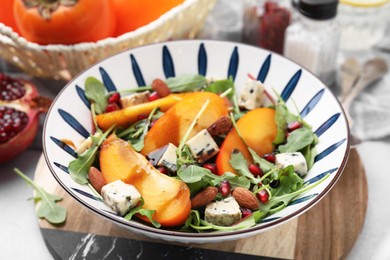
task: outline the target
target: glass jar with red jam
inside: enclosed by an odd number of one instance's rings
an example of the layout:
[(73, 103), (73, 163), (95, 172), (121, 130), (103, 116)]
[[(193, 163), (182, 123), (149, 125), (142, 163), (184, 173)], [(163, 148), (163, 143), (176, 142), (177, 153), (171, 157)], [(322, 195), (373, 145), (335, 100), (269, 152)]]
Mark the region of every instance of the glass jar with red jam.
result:
[(291, 20), (291, 11), (289, 1), (267, 0), (244, 0), (244, 15), (243, 41), (250, 44), (257, 45), (261, 47), (278, 53), (283, 55), (284, 37), (285, 31)]

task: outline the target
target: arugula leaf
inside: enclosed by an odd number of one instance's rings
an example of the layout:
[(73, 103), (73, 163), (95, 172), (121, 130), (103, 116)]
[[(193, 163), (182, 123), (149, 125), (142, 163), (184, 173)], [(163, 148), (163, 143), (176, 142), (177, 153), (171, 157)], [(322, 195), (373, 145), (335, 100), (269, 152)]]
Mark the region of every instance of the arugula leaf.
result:
[(68, 169), (70, 173), (71, 178), (76, 182), (83, 185), (89, 183), (88, 178), (88, 174), (89, 168), (94, 164), (95, 160), (98, 150), (100, 146), (115, 126), (112, 126), (103, 134), (99, 137), (96, 137), (92, 135), (90, 137), (92, 140), (92, 146), (88, 149), (77, 158), (69, 163)]
[(107, 99), (105, 95), (106, 94), (106, 90), (102, 82), (101, 82), (97, 79), (94, 77), (88, 77), (85, 82), (85, 94), (87, 98), (91, 101), (95, 103), (95, 109), (97, 114), (100, 114), (104, 112), (106, 107), (108, 103)]
[(211, 171), (205, 168), (196, 165), (192, 165), (186, 166), (187, 165), (182, 165), (177, 172), (177, 176), (186, 183), (190, 190), (191, 197), (202, 189), (208, 186), (214, 186), (218, 185), (221, 181), (221, 177), (211, 173)]
[(139, 214), (143, 216), (146, 216), (150, 221), (156, 228), (160, 228), (161, 226), (161, 224), (155, 220), (153, 219), (153, 215), (155, 212), (155, 210), (153, 210), (143, 209), (142, 206), (144, 205), (144, 201), (142, 197), (141, 198), (140, 205), (130, 210), (124, 217), (127, 220), (131, 220), (132, 218), (135, 214)]
[(254, 177), (252, 173), (250, 172), (248, 168), (248, 164), (245, 158), (240, 151), (236, 150), (234, 150), (231, 155), (230, 163), (232, 167), (236, 170), (236, 172), (249, 179), (251, 183), (252, 183), (256, 185), (258, 184), (260, 180), (258, 178)]
[(119, 133), (118, 134), (118, 138), (119, 137), (126, 140), (130, 142), (133, 148), (138, 152), (139, 152), (143, 149), (144, 145), (144, 139), (149, 129), (151, 122), (161, 117), (163, 114), (161, 111), (160, 113), (158, 108), (154, 108), (149, 115), (147, 119), (144, 119), (139, 121), (132, 125), (128, 128)]
[(330, 176), (330, 174), (326, 174), (323, 178), (316, 182), (309, 185), (301, 186), (302, 187), (293, 192), (289, 193), (282, 193), (272, 197), (268, 202), (264, 204), (260, 204), (260, 210), (267, 214), (272, 214), (281, 210), (289, 204), (293, 199), (302, 194), (308, 191), (321, 183)]
[(299, 151), (307, 146), (311, 145), (315, 140), (315, 135), (312, 131), (308, 129), (303, 127), (295, 130), (291, 132), (287, 139), (287, 143), (285, 145), (281, 145), (278, 147), (280, 152), (284, 153), (295, 152)]
[(244, 176), (239, 176), (230, 172), (225, 172), (221, 177), (222, 180), (228, 180), (231, 185), (232, 189), (234, 189), (236, 187), (243, 187), (249, 189), (251, 185), (250, 181)]
[(199, 90), (203, 88), (207, 85), (207, 81), (205, 77), (201, 75), (180, 75), (182, 76), (171, 77), (166, 79), (166, 83), (170, 89), (174, 92), (191, 92)]
[(34, 197), (34, 202), (41, 202), (37, 211), (38, 218), (45, 218), (49, 222), (53, 224), (60, 224), (66, 221), (67, 212), (65, 208), (55, 203), (63, 199), (59, 196), (48, 193), (46, 191), (25, 175), (18, 169), (14, 168), (15, 172), (26, 181), (26, 183), (33, 187), (38, 194)]
[(217, 94), (219, 94), (224, 92), (229, 89), (232, 89), (227, 96), (230, 100), (234, 95), (234, 83), (231, 77), (228, 79), (220, 80), (213, 82), (208, 86), (205, 89), (205, 91), (210, 92)]
[(263, 213), (259, 212), (258, 213), (254, 212), (253, 214), (231, 226), (223, 226), (215, 225), (204, 220), (200, 219), (200, 223), (194, 223), (190, 224), (190, 227), (200, 232), (204, 230), (210, 230), (227, 231), (231, 231), (243, 229), (251, 227), (255, 225), (259, 219), (259, 214), (262, 215), (262, 214)]
[(271, 192), (272, 196), (280, 196), (286, 194), (288, 194), (297, 190), (303, 185), (303, 180), (294, 172), (294, 168), (291, 164), (290, 166), (284, 168), (279, 171), (279, 184), (277, 188), (268, 187)]
[(180, 179), (186, 183), (195, 183), (201, 181), (202, 179), (210, 170), (207, 169), (196, 165), (189, 165), (188, 167), (184, 166), (180, 167), (180, 168), (177, 173), (177, 174)]
[(249, 189), (250, 185), (250, 181), (244, 176), (239, 176), (229, 172), (224, 173), (222, 176), (215, 175), (209, 170), (205, 168), (196, 165), (192, 165), (186, 166), (184, 165), (178, 169), (177, 175), (180, 179), (186, 183), (190, 189), (191, 195), (195, 194), (200, 190), (208, 186), (218, 186), (223, 180), (227, 180), (231, 183), (232, 188), (240, 186)]
[(272, 163), (263, 158), (260, 157), (253, 149), (248, 146), (248, 149), (255, 163), (261, 168), (264, 173), (266, 173), (276, 168), (276, 166)]

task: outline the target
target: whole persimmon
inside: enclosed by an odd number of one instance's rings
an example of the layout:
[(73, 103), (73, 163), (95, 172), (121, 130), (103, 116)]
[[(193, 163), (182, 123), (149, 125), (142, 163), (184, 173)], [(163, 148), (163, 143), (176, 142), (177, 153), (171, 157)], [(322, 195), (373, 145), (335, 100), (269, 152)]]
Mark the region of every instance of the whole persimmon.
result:
[(121, 35), (127, 32), (129, 32), (148, 24), (153, 21), (157, 19), (162, 15), (174, 7), (184, 2), (184, 0), (162, 0), (158, 1), (152, 0), (111, 0), (114, 4), (115, 11), (117, 20), (115, 34), (117, 36)]
[(15, 0), (13, 8), (16, 23), (23, 37), (32, 42), (44, 45), (51, 44), (74, 44), (84, 42), (94, 42), (112, 36), (115, 28), (115, 18), (114, 9), (111, 1), (103, 0), (69, 0), (65, 1), (61, 0)]
[(15, 32), (19, 33), (19, 31), (16, 24), (13, 13), (13, 6), (14, 0), (3, 0), (1, 1), (0, 16), (0, 22), (12, 28)]

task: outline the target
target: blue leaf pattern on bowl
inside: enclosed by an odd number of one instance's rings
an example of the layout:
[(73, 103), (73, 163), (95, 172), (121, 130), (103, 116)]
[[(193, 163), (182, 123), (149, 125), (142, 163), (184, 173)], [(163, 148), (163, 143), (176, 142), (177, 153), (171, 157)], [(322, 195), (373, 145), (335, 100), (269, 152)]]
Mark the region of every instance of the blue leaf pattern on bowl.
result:
[(56, 162), (53, 163), (60, 169), (66, 173), (69, 174), (69, 171), (67, 167), (63, 165)]
[(137, 82), (138, 86), (146, 86), (146, 84), (143, 77), (142, 73), (136, 60), (133, 54), (130, 54), (131, 65), (133, 73), (134, 76)]
[(199, 47), (198, 56), (198, 73), (201, 75), (205, 76), (207, 72), (207, 54), (203, 43), (201, 43)]
[(308, 103), (301, 112), (300, 115), (303, 118), (307, 116), (310, 112), (317, 104), (320, 100), (325, 90), (326, 89), (321, 89)]
[(103, 83), (108, 91), (109, 92), (116, 92), (117, 90), (117, 89), (112, 80), (104, 68), (100, 67), (99, 66), (99, 71), (101, 75), (103, 82)]
[(338, 170), (338, 168), (335, 168), (328, 170), (306, 181), (304, 184), (311, 184), (316, 182), (320, 180), (328, 174), (332, 174), (334, 172)]
[(90, 108), (90, 103), (85, 94), (85, 93), (84, 89), (80, 88), (77, 84), (75, 87), (76, 87), (76, 92), (77, 90), (78, 95), (83, 102), (87, 107), (89, 110)]
[(62, 149), (68, 153), (75, 158), (79, 157), (78, 156), (76, 152), (75, 152), (73, 148), (72, 148), (62, 141), (54, 137), (50, 136), (50, 139)]
[(175, 73), (174, 64), (170, 53), (168, 47), (164, 45), (163, 48), (163, 54), (162, 52), (163, 60), (163, 67), (164, 73), (166, 78), (173, 77), (175, 77)]
[(325, 132), (336, 122), (340, 115), (340, 113), (337, 113), (332, 116), (321, 125), (315, 132), (315, 133), (318, 137), (322, 135)]
[(315, 194), (308, 195), (297, 199), (290, 202), (291, 203), (287, 206), (290, 206), (304, 202), (313, 198), (319, 195), (317, 194), (319, 193), (313, 193)]
[(317, 162), (324, 158), (335, 150), (340, 146), (347, 140), (345, 139), (342, 140), (332, 145), (327, 148), (322, 152), (317, 155), (314, 160), (314, 162)]
[(66, 123), (67, 123), (75, 130), (81, 135), (85, 138), (88, 138), (90, 135), (90, 133), (69, 113), (62, 109), (58, 109), (58, 111), (61, 116)]
[(72, 187), (71, 189), (84, 196), (94, 200), (101, 201), (102, 201), (102, 199), (93, 195), (90, 193), (84, 191), (77, 188)]
[(283, 90), (281, 94), (281, 97), (284, 102), (287, 102), (294, 90), (297, 85), (302, 73), (302, 71), (301, 69), (296, 72), (287, 84), (285, 88)]
[(239, 59), (238, 48), (239, 47), (235, 46), (231, 55), (231, 56), (228, 69), (227, 78), (228, 78), (232, 77), (233, 81), (235, 80), (238, 68), (239, 63)]
[(269, 54), (263, 63), (258, 75), (256, 79), (263, 83), (264, 83), (268, 73), (270, 67), (271, 61), (271, 54)]

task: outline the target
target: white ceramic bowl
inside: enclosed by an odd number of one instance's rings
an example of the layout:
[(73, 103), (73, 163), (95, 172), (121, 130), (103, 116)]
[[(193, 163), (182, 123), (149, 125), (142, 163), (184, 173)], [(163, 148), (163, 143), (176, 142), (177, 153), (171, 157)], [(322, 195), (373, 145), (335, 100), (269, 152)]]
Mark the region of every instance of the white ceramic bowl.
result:
[[(330, 190), (341, 175), (348, 158), (350, 141), (348, 124), (339, 102), (323, 83), (305, 69), (281, 56), (259, 48), (236, 43), (200, 40), (183, 40), (154, 44), (136, 48), (123, 52), (99, 62), (83, 72), (70, 82), (57, 97), (47, 115), (43, 135), (44, 153), (46, 161), (55, 178), (68, 193), (86, 207), (101, 216), (134, 231), (151, 237), (170, 241), (203, 243), (237, 239), (256, 234), (284, 223), (302, 214), (322, 199)], [(153, 79), (185, 74), (201, 74), (207, 77), (222, 78), (232, 76), (237, 88), (243, 85), (248, 73), (257, 77), (273, 93), (273, 89), (280, 93), (291, 111), (299, 110), (302, 118), (312, 126), (319, 139), (317, 147), (318, 154), (315, 159), (315, 163), (305, 178), (306, 182), (316, 182), (329, 172), (330, 176), (325, 181), (293, 201), (290, 205), (281, 211), (264, 219), (262, 223), (248, 229), (228, 232), (194, 233), (186, 233), (154, 228), (136, 221), (128, 221), (113, 213), (104, 203), (97, 199), (89, 187), (76, 184), (68, 175), (67, 167), (70, 161), (74, 159), (74, 151), (60, 141), (65, 139), (70, 140), (76, 144), (88, 137), (93, 125), (88, 103), (84, 95), (84, 83), (87, 77), (91, 76), (101, 79), (109, 90), (127, 88), (150, 83)]]

